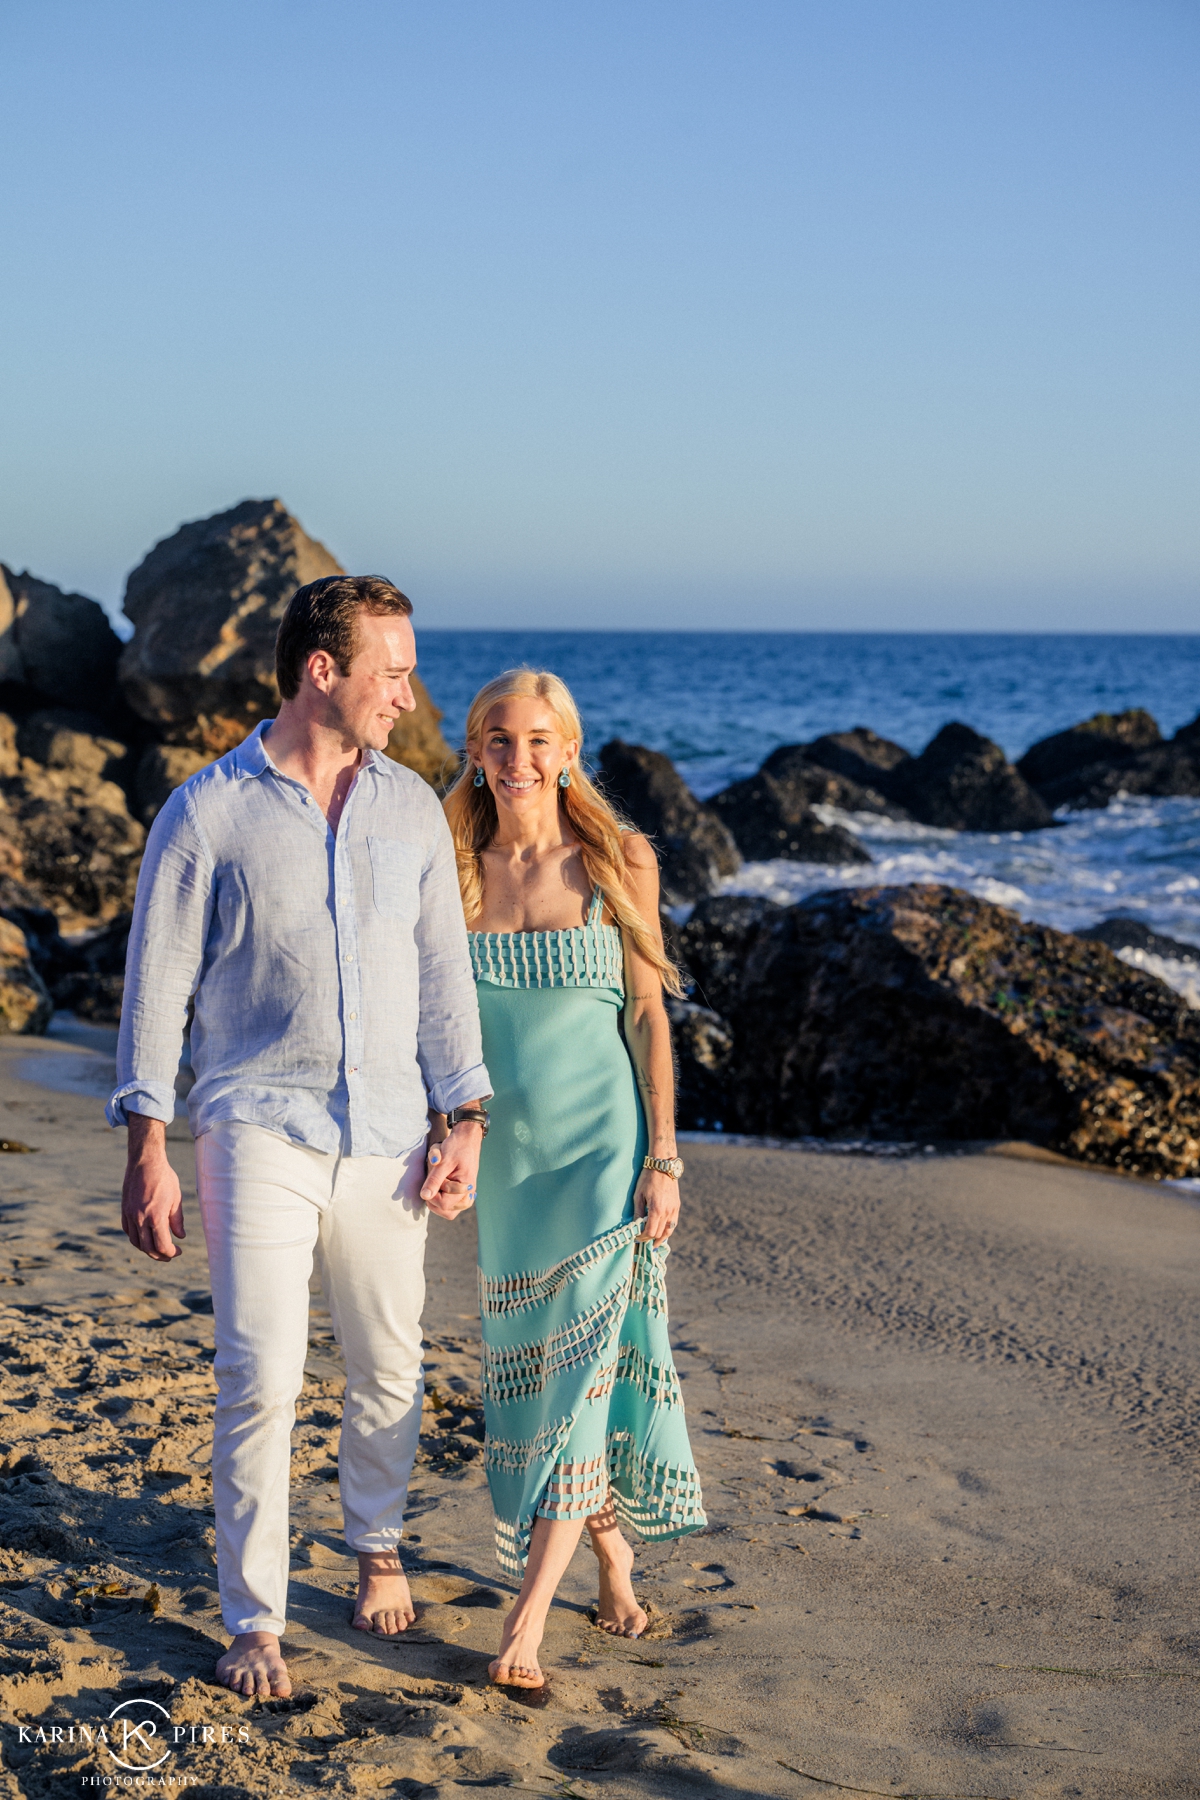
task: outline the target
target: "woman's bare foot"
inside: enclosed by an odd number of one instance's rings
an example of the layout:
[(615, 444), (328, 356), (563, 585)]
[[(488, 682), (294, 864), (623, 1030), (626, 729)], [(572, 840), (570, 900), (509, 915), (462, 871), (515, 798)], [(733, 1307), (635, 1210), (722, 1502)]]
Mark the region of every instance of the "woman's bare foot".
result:
[(591, 1542), (599, 1564), (599, 1600), (596, 1623), (599, 1628), (613, 1635), (634, 1638), (641, 1636), (649, 1622), (648, 1616), (636, 1600), (631, 1579), (635, 1552), (617, 1530), (592, 1535)]
[(537, 1654), (543, 1634), (542, 1626), (522, 1617), (519, 1602), (507, 1616), (503, 1629), (499, 1655), (489, 1665), (489, 1675), (493, 1683), (500, 1685), (535, 1688), (545, 1685), (545, 1677), (540, 1668)]
[(380, 1553), (358, 1553), (359, 1583), (353, 1618), (354, 1628), (385, 1636), (396, 1635), (406, 1630), (416, 1619), (408, 1583), (398, 1556), (394, 1551)]
[(237, 1693), (262, 1701), (291, 1695), (292, 1689), (278, 1636), (263, 1630), (236, 1635), (229, 1648), (216, 1664), (216, 1679)]

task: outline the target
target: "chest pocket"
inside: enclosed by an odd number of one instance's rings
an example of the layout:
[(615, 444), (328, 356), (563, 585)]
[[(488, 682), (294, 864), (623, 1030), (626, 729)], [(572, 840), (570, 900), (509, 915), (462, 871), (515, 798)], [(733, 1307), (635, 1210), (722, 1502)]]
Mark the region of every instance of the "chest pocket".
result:
[(368, 846), (371, 864), (374, 904), (379, 914), (386, 918), (411, 923), (418, 919), (420, 908), (420, 880), (424, 861), (422, 846), (415, 842), (377, 837), (368, 837)]

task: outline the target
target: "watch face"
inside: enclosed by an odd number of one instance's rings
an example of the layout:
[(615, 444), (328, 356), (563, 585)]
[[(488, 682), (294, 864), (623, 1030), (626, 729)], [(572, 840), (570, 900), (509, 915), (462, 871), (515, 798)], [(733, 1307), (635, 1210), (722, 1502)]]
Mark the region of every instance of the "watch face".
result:
[(677, 1158), (673, 1160), (673, 1167), (677, 1178), (683, 1175), (684, 1169), (684, 1164), (681, 1159)]

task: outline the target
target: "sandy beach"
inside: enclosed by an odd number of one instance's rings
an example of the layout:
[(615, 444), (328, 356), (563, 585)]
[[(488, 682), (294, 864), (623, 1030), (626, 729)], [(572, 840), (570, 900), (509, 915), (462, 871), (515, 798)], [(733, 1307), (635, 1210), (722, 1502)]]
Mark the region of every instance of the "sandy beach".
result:
[[(610, 1640), (590, 1625), (590, 1558), (581, 1549), (550, 1620), (544, 1705), (487, 1688), (486, 1667), (511, 1590), (494, 1563), (481, 1450), (472, 1226), (432, 1224), (429, 1263), (427, 1423), (405, 1544), (421, 1617), (406, 1638), (385, 1642), (352, 1631), (335, 1462), (340, 1363), (318, 1295), (293, 1465), (292, 1700), (259, 1709), (211, 1683), (220, 1648), (209, 1479), (212, 1327), (202, 1240), (193, 1204), (185, 1256), (164, 1267), (135, 1256), (120, 1233), (117, 1207), (125, 1142), (100, 1117), (112, 1065), (103, 1033), (0, 1041), (0, 1136), (35, 1148), (0, 1161), (0, 1717), (4, 1797), (81, 1794), (112, 1779), (209, 1800), (308, 1793), (446, 1796), (486, 1786), (568, 1796), (868, 1794), (971, 1797), (1200, 1795), (1197, 1357), (1200, 1207), (1182, 1192), (1010, 1155), (867, 1157), (689, 1144), (685, 1221), (669, 1266), (672, 1330), (711, 1522), (707, 1533), (638, 1552), (638, 1588), (654, 1609), (651, 1635), (635, 1644)], [(161, 1726), (112, 1757), (117, 1709)], [(172, 1154), (191, 1194), (191, 1143), (178, 1120)], [(84, 1733), (108, 1721), (109, 1747), (89, 1747)]]

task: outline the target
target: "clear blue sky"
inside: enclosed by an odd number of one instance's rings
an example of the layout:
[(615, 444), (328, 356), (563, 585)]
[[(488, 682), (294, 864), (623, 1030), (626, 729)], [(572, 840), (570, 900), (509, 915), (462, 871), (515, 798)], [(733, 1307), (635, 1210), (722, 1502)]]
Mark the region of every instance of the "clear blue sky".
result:
[(279, 494), (347, 565), (391, 574), (415, 597), (422, 624), (1189, 630), (1200, 627), (1197, 389), (1200, 327), (1200, 10), (1193, 0), (421, 0), (3, 0), (0, 4), (0, 333), (0, 559), (114, 603), (130, 566), (178, 524), (254, 495)]

